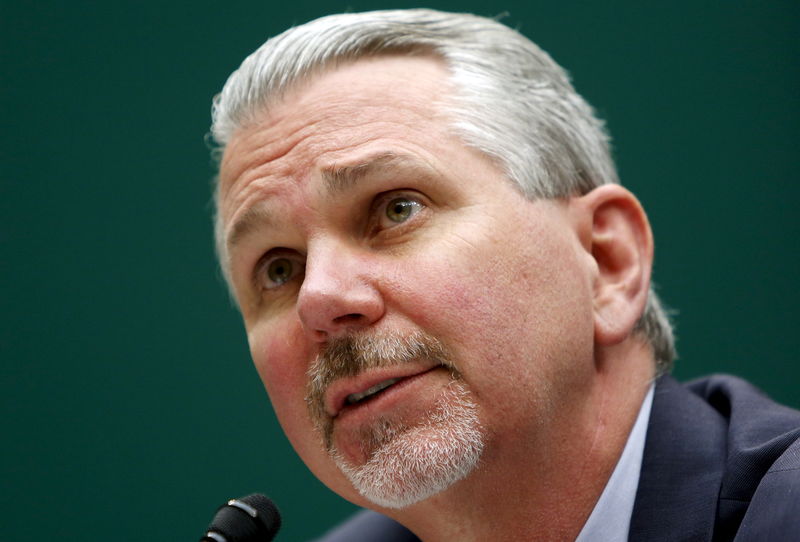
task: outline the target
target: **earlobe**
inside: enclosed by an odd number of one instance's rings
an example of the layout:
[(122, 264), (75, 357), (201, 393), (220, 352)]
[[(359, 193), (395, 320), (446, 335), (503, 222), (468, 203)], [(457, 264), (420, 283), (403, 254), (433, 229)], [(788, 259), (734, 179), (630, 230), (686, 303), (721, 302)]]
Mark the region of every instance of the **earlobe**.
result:
[(608, 184), (599, 187), (578, 199), (578, 203), (587, 219), (583, 243), (596, 263), (597, 271), (594, 288), (595, 343), (601, 346), (609, 346), (617, 344), (629, 337), (644, 310), (648, 296), (653, 255), (653, 242), (651, 229), (645, 213), (635, 196), (620, 185)]

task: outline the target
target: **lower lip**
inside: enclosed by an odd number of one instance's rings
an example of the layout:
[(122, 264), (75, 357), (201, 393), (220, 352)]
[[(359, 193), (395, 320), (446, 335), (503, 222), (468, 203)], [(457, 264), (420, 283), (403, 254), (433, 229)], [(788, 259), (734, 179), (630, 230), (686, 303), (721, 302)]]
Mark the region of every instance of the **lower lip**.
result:
[(406, 391), (410, 386), (414, 386), (424, 379), (425, 376), (433, 372), (445, 368), (438, 366), (409, 377), (404, 378), (384, 390), (375, 396), (360, 403), (345, 405), (334, 418), (335, 423), (340, 423), (345, 420), (352, 422), (357, 422), (354, 418), (370, 417), (388, 411), (393, 407), (394, 403), (402, 401), (402, 392)]

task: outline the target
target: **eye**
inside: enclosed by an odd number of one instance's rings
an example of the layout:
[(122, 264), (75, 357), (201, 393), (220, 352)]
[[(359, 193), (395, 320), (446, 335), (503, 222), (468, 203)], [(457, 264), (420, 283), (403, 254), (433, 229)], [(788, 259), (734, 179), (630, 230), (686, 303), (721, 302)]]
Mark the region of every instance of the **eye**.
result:
[(282, 255), (276, 255), (271, 257), (266, 258), (258, 268), (258, 282), (264, 288), (269, 289), (276, 288), (288, 282), (303, 272), (304, 264), (301, 258), (296, 256)]
[(379, 220), (382, 227), (388, 228), (407, 221), (421, 210), (423, 209), (423, 204), (413, 199), (403, 196), (398, 196), (387, 200), (380, 212)]

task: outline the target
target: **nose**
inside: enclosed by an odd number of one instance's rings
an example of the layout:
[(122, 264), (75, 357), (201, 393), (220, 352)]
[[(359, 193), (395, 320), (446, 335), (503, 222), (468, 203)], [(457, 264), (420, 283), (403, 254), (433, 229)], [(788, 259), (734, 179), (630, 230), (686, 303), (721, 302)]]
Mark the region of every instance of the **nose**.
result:
[(366, 328), (377, 321), (383, 316), (385, 308), (383, 299), (376, 287), (374, 277), (370, 276), (371, 266), (369, 261), (338, 245), (319, 247), (307, 254), (305, 274), (298, 296), (297, 305), (298, 314), (307, 335), (314, 341), (321, 342)]

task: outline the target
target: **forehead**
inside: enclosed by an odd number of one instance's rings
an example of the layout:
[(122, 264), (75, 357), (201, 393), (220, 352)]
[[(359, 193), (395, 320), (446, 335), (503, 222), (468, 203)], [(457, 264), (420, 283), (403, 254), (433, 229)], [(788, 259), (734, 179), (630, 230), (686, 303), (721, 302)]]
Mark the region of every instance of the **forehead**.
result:
[(362, 155), (410, 150), (401, 147), (423, 147), (420, 134), (445, 131), (441, 105), (449, 96), (448, 72), (442, 61), (431, 57), (386, 56), (359, 60), (312, 77), (288, 92), (284, 98), (255, 117), (255, 121), (237, 130), (225, 150), (220, 169), (220, 214), (227, 222), (252, 189), (276, 188), (284, 182), (297, 183), (306, 180), (311, 172), (352, 161), (358, 162), (358, 153)]

